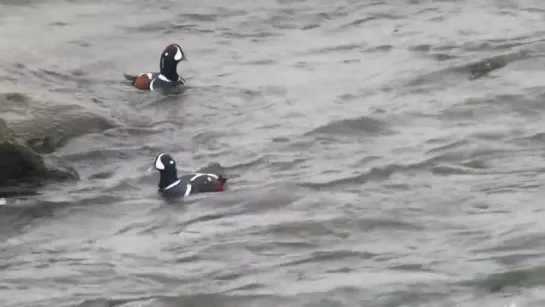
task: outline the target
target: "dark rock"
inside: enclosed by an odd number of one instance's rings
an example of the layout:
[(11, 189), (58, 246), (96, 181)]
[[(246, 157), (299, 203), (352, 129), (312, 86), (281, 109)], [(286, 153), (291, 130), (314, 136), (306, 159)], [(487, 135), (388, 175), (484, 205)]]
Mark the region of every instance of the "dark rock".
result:
[[(17, 194), (17, 190), (31, 190), (33, 187), (42, 185), (50, 181), (61, 181), (75, 179), (79, 179), (77, 172), (72, 168), (63, 163), (61, 165), (55, 157), (49, 156), (45, 159), (39, 154), (33, 150), (22, 140), (16, 137), (12, 130), (9, 129), (4, 121), (0, 118), (0, 187), (6, 191), (10, 191), (11, 194)], [(0, 198), (2, 194), (0, 188)]]
[(494, 57), (486, 58), (478, 62), (469, 65), (470, 73), (469, 80), (474, 80), (486, 76), (491, 72), (502, 68), (512, 62), (524, 59), (528, 57), (528, 51), (518, 51), (495, 56)]
[(498, 57), (486, 59), (480, 62), (474, 64), (470, 66), (470, 81), (484, 76), (495, 70), (502, 68), (506, 66), (508, 62), (506, 56), (498, 56)]
[(0, 119), (0, 186), (4, 186), (16, 182), (29, 179), (35, 177), (43, 177), (47, 174), (47, 169), (42, 159), (37, 153), (30, 149), (14, 137), (12, 132), (8, 129), (4, 121)]
[(83, 104), (76, 101), (68, 102), (47, 100), (47, 97), (40, 97), (39, 101), (17, 92), (0, 94), (0, 111), (9, 117), (9, 127), (35, 151), (42, 154), (51, 153), (72, 139), (88, 133), (96, 133), (120, 126), (118, 123), (108, 116), (106, 111), (93, 104)]

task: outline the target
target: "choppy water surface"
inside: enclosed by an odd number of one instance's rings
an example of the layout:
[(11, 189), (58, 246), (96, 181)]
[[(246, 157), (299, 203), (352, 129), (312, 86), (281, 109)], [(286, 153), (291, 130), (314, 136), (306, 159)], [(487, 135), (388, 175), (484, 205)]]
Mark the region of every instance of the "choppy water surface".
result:
[[(28, 92), (48, 90), (60, 99), (76, 99), (106, 108), (123, 127), (75, 138), (56, 152), (76, 165), (82, 178), (78, 183), (51, 185), (38, 196), (11, 200), (0, 208), (0, 306), (28, 306), (261, 306), (505, 306), (513, 302), (520, 306), (544, 306), (545, 236), (543, 202), (545, 118), (544, 3), (540, 1), (322, 1), (132, 1), (5, 1), (0, 4), (0, 79), (5, 83), (16, 83)], [(166, 204), (156, 196), (157, 174), (145, 172), (159, 151), (171, 151), (183, 171), (192, 171), (214, 161), (226, 167), (231, 180), (229, 192), (191, 197), (177, 204)], [(177, 97), (139, 92), (122, 84), (122, 73), (156, 70), (161, 50), (172, 41), (182, 45), (190, 61), (178, 67), (192, 87)], [(496, 55), (507, 58), (507, 66), (470, 81), (470, 65)]]

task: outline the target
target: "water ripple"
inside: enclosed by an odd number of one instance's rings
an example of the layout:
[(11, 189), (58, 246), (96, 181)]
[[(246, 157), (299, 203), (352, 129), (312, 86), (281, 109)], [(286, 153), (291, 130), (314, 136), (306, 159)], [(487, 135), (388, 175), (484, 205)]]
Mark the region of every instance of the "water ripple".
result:
[[(32, 306), (384, 306), (542, 306), (543, 244), (540, 199), (545, 170), (543, 162), (543, 27), (539, 2), (392, 1), (237, 1), (225, 5), (210, 1), (155, 1), (125, 0), (107, 4), (85, 0), (37, 2), (0, 0), (0, 96), (7, 122), (24, 122), (35, 102), (60, 112), (72, 105), (105, 109), (118, 125), (82, 135), (61, 142), (53, 153), (78, 167), (80, 182), (50, 185), (21, 195), (3, 191), (8, 196), (0, 207), (0, 306)], [(160, 201), (156, 191), (157, 173), (146, 171), (160, 151), (175, 155), (181, 173), (210, 168), (223, 168), (231, 180), (228, 191), (171, 202)], [(122, 81), (122, 72), (157, 70), (159, 51), (171, 42), (181, 43), (190, 61), (179, 64), (179, 72), (190, 81), (188, 88), (172, 96), (133, 90)]]

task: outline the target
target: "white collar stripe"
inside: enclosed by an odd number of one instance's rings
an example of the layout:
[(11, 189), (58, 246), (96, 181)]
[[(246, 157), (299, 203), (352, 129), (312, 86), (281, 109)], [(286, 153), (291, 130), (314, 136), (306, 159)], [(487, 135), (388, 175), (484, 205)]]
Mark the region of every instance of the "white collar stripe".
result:
[(165, 188), (164, 190), (167, 190), (174, 187), (180, 183), (181, 181), (182, 180), (178, 180), (176, 181)]
[(168, 78), (161, 74), (158, 76), (158, 79), (162, 79), (160, 80), (167, 82), (172, 82), (172, 81), (168, 79)]

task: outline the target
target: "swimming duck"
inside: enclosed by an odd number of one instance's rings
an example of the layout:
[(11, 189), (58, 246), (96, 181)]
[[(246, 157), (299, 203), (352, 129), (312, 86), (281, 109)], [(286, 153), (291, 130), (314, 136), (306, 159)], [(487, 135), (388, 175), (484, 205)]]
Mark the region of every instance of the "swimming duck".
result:
[(154, 168), (159, 171), (160, 177), (158, 188), (159, 193), (166, 198), (179, 198), (192, 194), (224, 191), (226, 187), (227, 178), (220, 174), (204, 173), (192, 173), (178, 177), (177, 172), (176, 163), (170, 154), (166, 153), (159, 153), (154, 160)]
[(141, 73), (136, 76), (124, 74), (125, 78), (130, 81), (132, 86), (138, 89), (142, 90), (155, 91), (161, 89), (170, 89), (181, 85), (185, 85), (186, 81), (177, 73), (177, 66), (179, 62), (188, 60), (179, 44), (169, 44), (163, 51), (160, 58), (160, 72), (153, 72)]

